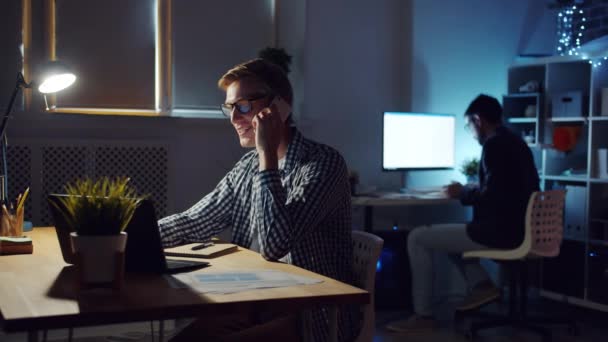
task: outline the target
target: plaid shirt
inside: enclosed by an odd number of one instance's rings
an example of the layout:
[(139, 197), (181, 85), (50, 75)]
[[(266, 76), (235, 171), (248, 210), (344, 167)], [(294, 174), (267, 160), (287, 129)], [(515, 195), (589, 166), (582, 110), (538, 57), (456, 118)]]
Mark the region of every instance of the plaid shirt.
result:
[[(232, 242), (248, 249), (256, 230), (261, 255), (268, 260), (279, 260), (348, 283), (352, 283), (351, 205), (346, 165), (340, 154), (334, 149), (304, 138), (297, 130), (293, 128), (293, 136), (288, 148), (283, 169), (259, 171), (258, 152), (254, 150), (246, 153), (230, 172), (222, 179), (215, 189), (192, 207), (184, 212), (161, 219), (159, 223), (163, 244), (167, 247), (208, 239), (226, 229), (232, 228)], [(303, 329), (313, 332), (311, 337), (315, 342), (328, 340), (328, 321), (326, 309), (320, 308), (303, 313)], [(339, 311), (339, 340), (351, 340), (357, 332), (356, 311), (353, 307)]]

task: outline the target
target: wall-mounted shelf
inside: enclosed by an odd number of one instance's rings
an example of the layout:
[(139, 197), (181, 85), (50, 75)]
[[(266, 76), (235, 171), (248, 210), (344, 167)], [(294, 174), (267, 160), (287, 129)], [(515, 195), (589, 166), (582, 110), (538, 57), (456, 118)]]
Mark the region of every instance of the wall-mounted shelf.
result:
[(511, 98), (535, 98), (540, 96), (541, 94), (537, 92), (534, 92), (530, 93), (512, 93), (505, 95), (504, 96), (504, 97)]
[(587, 117), (558, 117), (556, 118), (550, 118), (546, 120), (549, 122), (557, 123), (564, 122), (578, 122), (585, 123), (583, 122), (587, 121)]

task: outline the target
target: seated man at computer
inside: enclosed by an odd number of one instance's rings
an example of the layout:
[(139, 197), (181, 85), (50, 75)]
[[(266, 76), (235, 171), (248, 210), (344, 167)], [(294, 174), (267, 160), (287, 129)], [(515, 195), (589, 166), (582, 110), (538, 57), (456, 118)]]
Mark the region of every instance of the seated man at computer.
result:
[[(352, 282), (351, 204), (347, 169), (344, 159), (336, 150), (305, 138), (291, 123), (292, 87), (286, 75), (278, 66), (263, 59), (256, 59), (238, 65), (226, 72), (217, 83), (226, 93), (225, 103), (221, 105), (222, 112), (229, 117), (242, 147), (254, 149), (244, 155), (212, 191), (186, 211), (160, 219), (159, 224), (164, 247), (206, 240), (226, 229), (232, 228), (232, 243), (257, 251), (267, 260), (286, 262), (347, 283)], [(329, 323), (326, 309), (318, 309), (305, 314), (312, 319), (294, 318), (285, 329), (293, 329), (291, 338), (303, 336), (295, 327), (311, 327), (305, 335), (316, 341), (328, 340)], [(353, 317), (348, 309), (339, 312), (339, 340), (351, 340), (356, 331)], [(209, 327), (200, 322), (198, 330), (196, 321), (175, 340), (190, 340), (206, 332)], [(243, 322), (242, 326), (249, 328), (250, 322)]]
[(463, 311), (475, 309), (499, 297), (501, 292), (492, 282), (477, 260), (462, 260), (462, 252), (495, 248), (511, 249), (520, 245), (524, 238), (525, 214), (528, 201), (531, 194), (539, 189), (539, 178), (530, 149), (521, 138), (502, 125), (502, 109), (500, 104), (495, 98), (482, 94), (472, 101), (465, 113), (466, 126), (482, 146), (482, 152), (479, 173), (479, 185), (464, 185), (453, 183), (444, 188), (448, 197), (460, 199), (462, 205), (473, 205), (473, 220), (467, 224), (444, 224), (418, 227), (411, 231), (408, 237), (408, 250), (411, 268), (414, 314), (407, 319), (388, 323), (387, 329), (398, 332), (421, 332), (433, 330), (437, 322), (433, 319), (432, 302), (433, 277), (432, 258), (433, 251), (447, 252), (463, 275), (470, 289), (470, 293), (456, 309)]

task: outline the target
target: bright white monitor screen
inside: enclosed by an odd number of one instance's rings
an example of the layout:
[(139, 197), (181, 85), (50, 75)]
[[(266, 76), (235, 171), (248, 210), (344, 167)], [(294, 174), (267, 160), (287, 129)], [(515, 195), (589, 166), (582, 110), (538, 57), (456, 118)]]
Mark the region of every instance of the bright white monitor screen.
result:
[(383, 152), (382, 165), (384, 170), (431, 169), (453, 168), (454, 164), (455, 118), (454, 114), (441, 114), (398, 112), (385, 112), (383, 118)]

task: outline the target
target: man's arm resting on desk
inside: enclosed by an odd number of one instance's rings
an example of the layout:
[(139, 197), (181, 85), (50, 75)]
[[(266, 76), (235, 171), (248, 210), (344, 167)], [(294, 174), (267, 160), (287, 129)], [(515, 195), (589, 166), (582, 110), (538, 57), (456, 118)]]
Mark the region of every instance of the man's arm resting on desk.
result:
[(193, 206), (184, 212), (172, 215), (159, 220), (159, 227), (163, 244), (165, 248), (187, 243), (205, 241), (218, 234), (229, 226), (231, 219), (232, 208), (234, 204), (233, 195), (233, 188), (231, 182), (231, 174), (229, 173), (220, 182), (214, 190)]

